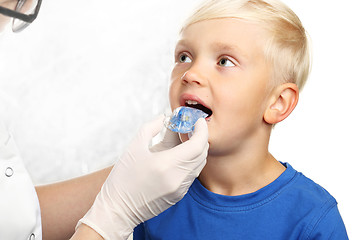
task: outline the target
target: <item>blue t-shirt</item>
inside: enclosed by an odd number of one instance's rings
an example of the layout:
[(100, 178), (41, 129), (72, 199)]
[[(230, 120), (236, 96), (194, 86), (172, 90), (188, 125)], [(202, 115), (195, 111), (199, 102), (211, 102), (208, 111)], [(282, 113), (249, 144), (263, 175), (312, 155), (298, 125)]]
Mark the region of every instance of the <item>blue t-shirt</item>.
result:
[(149, 220), (135, 228), (133, 238), (135, 240), (158, 240), (162, 239), (167, 240), (190, 239), (217, 240), (221, 239), (232, 240), (257, 240), (328, 239), (334, 239), (339, 240), (348, 239), (345, 227), (337, 207), (337, 202), (326, 190), (306, 177), (301, 173), (294, 170), (289, 164), (285, 163), (286, 170), (276, 180), (265, 187), (253, 193), (236, 196), (219, 195), (209, 191), (196, 179), (183, 199), (156, 217)]

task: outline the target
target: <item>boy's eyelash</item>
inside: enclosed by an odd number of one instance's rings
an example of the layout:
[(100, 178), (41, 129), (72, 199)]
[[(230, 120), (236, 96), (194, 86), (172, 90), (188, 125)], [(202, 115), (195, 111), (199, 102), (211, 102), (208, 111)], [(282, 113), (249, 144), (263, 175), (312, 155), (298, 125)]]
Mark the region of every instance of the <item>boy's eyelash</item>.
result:
[(175, 59), (176, 57), (175, 61), (178, 62), (182, 62), (180, 61), (182, 56), (184, 56), (191, 59), (191, 58), (190, 54), (189, 54), (185, 52), (180, 52), (177, 54), (175, 54)]
[(227, 56), (222, 56), (218, 58), (219, 60), (217, 62), (218, 64), (223, 60), (229, 61), (230, 62), (234, 65), (236, 66), (238, 62), (234, 58)]

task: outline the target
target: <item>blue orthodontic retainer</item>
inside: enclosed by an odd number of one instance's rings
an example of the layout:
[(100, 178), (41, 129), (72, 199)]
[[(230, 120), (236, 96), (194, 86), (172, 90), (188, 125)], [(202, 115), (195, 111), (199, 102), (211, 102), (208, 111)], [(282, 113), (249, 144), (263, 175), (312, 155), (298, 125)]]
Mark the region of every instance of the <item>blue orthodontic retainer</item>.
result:
[(177, 107), (173, 112), (170, 117), (165, 120), (165, 126), (169, 129), (175, 132), (182, 133), (189, 133), (193, 131), (194, 130), (194, 126), (198, 119), (201, 118), (205, 118), (209, 115), (201, 111), (201, 110), (189, 107)]

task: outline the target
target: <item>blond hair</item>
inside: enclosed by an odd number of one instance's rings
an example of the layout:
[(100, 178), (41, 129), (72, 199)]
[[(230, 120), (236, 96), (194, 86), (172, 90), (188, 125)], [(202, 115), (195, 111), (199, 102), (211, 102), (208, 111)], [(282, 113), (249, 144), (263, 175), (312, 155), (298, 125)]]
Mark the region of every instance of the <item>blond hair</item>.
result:
[(266, 30), (270, 36), (264, 49), (264, 53), (266, 60), (270, 62), (273, 66), (273, 77), (275, 80), (275, 84), (279, 84), (287, 82), (292, 82), (296, 84), (301, 91), (308, 77), (311, 67), (311, 51), (308, 36), (301, 22), (297, 16), (292, 10), (279, 0), (207, 0), (196, 9), (196, 10), (185, 22), (181, 31), (190, 25), (200, 21), (223, 18), (236, 18), (258, 24)]

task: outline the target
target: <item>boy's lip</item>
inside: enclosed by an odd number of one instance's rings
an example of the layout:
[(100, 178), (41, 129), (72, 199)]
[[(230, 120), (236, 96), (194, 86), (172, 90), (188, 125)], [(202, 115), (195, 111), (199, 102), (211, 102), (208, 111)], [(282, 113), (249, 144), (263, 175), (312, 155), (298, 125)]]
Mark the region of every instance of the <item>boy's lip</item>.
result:
[[(191, 101), (195, 101), (207, 108), (211, 110), (212, 111), (211, 109), (202, 99), (195, 95), (187, 93), (185, 93), (180, 96), (180, 106), (186, 106), (186, 101), (191, 100)], [(207, 119), (212, 116), (210, 116), (205, 119)]]

